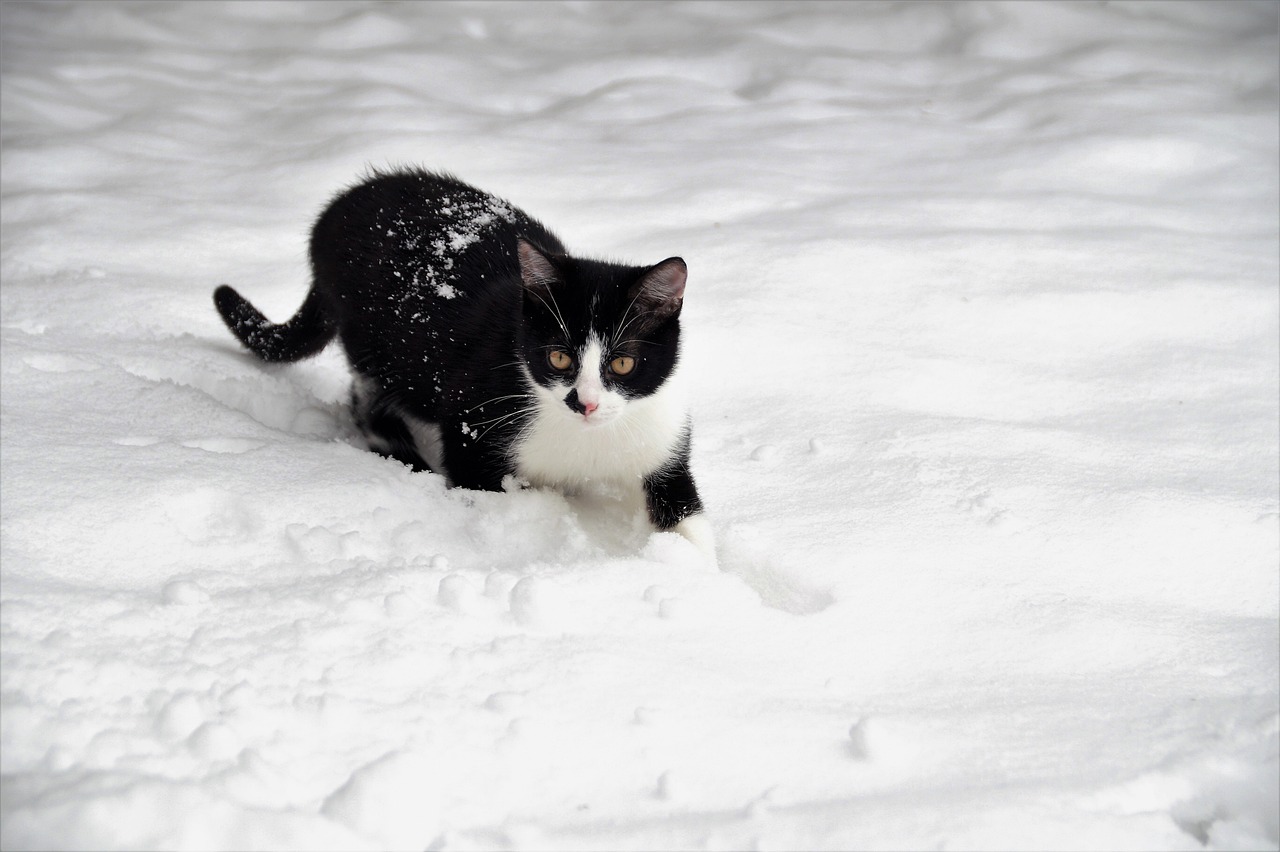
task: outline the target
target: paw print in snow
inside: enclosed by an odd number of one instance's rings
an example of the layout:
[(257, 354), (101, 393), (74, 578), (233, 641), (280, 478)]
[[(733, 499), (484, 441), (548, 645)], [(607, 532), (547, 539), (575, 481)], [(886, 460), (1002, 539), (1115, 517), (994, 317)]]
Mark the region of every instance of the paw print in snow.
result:
[(1008, 510), (993, 503), (990, 491), (983, 492), (957, 500), (955, 506), (958, 510), (968, 513), (983, 521), (986, 525), (996, 528), (1008, 528), (1012, 520)]

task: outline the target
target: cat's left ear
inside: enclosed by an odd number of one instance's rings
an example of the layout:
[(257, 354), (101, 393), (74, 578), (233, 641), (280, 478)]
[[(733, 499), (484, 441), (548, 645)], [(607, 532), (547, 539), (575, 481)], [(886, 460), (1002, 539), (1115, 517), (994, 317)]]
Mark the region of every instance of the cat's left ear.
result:
[(526, 290), (545, 298), (553, 286), (561, 282), (560, 273), (544, 252), (523, 237), (518, 237), (517, 242), (517, 250), (522, 282)]
[(687, 267), (682, 258), (673, 257), (662, 261), (645, 271), (629, 293), (631, 298), (660, 319), (666, 319), (678, 313), (681, 307), (687, 279)]

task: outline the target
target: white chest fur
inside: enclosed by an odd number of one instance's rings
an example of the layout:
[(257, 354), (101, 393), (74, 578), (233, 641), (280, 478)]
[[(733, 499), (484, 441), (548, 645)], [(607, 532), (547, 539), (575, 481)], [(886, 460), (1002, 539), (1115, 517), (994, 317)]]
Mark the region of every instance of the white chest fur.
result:
[(513, 447), (513, 458), (519, 475), (534, 485), (564, 488), (591, 482), (636, 482), (669, 462), (686, 429), (687, 412), (673, 377), (653, 395), (626, 402), (612, 419), (598, 424), (587, 424), (552, 394), (538, 394), (537, 409)]

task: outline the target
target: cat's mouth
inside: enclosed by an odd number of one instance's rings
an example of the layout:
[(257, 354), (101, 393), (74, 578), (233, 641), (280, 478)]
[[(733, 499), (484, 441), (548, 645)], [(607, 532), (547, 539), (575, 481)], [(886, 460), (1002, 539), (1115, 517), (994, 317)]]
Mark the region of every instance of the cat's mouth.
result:
[(585, 412), (568, 411), (573, 420), (580, 424), (585, 428), (595, 428), (608, 424), (614, 420), (617, 413), (616, 409), (597, 407)]
[(578, 387), (570, 390), (563, 400), (567, 411), (573, 420), (589, 428), (603, 425), (611, 421), (617, 413), (617, 407), (603, 404), (604, 400), (579, 394)]
[(599, 413), (581, 417), (580, 419), (585, 428), (596, 428), (606, 425), (615, 419), (614, 414)]

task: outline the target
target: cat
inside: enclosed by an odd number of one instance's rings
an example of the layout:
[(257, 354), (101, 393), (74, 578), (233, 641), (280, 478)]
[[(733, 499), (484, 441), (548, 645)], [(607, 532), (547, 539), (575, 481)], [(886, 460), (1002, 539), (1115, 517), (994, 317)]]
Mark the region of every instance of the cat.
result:
[(510, 204), (442, 172), (404, 169), (379, 172), (336, 196), (316, 220), (309, 243), (313, 284), (294, 317), (275, 325), (229, 285), (215, 289), (214, 304), (231, 332), (263, 362), (293, 362), (319, 353), (337, 336), (353, 371), (351, 402), (354, 419), (371, 449), (414, 468), (443, 474), (451, 486), (496, 491), (516, 482), (573, 492), (592, 482), (619, 485), (644, 504), (654, 529), (681, 533), (714, 561), (714, 539), (690, 470), (690, 418), (679, 391), (680, 317), (687, 277), (686, 263), (677, 256), (646, 267), (573, 257), (545, 226)]

